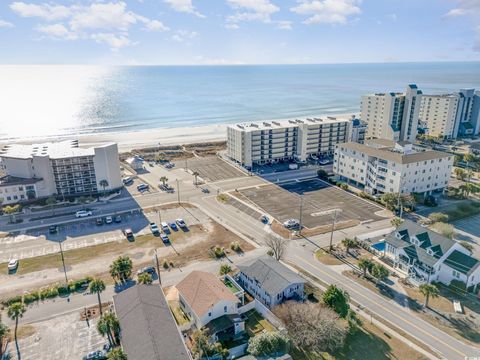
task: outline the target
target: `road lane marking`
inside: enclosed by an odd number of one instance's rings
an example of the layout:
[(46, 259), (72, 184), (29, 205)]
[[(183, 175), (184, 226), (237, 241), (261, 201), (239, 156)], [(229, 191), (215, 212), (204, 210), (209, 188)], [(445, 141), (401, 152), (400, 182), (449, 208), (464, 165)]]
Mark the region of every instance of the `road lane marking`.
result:
[[(376, 306), (380, 307), (397, 318), (409, 324), (421, 332), (435, 340), (442, 343), (440, 339), (436, 337), (409, 321), (409, 320), (405, 319), (394, 312), (386, 308), (382, 305), (376, 302)], [(326, 275), (330, 278), (333, 278), (333, 276), (322, 270), (318, 267), (312, 264), (307, 262), (303, 259), (296, 255), (293, 256), (298, 259), (302, 262), (316, 269), (320, 272)], [(443, 344), (448, 347), (455, 352), (459, 354), (463, 357), (467, 357), (467, 355), (461, 352), (447, 343), (443, 342)], [(360, 293), (353, 288), (352, 288), (354, 293), (372, 302), (372, 299), (370, 299), (366, 296)], [(346, 282), (351, 282), (356, 285), (363, 286), (360, 285), (345, 277)], [(434, 327), (432, 324), (425, 322), (428, 325)], [(455, 341), (462, 342), (452, 337)], [(445, 333), (446, 336), (451, 336)], [(373, 311), (372, 308), (368, 310)], [(364, 289), (370, 291), (366, 288)], [(431, 348), (436, 349), (431, 346)]]

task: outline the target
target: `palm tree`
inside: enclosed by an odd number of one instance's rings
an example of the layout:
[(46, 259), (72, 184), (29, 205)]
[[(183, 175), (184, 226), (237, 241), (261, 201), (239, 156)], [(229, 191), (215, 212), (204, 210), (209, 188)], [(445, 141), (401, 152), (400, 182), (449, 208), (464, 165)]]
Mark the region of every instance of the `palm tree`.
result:
[(1, 323), (0, 324), (0, 359), (2, 359), (7, 346), (8, 340), (9, 329), (5, 324)]
[(130, 278), (132, 273), (132, 263), (131, 259), (127, 256), (119, 256), (110, 266), (110, 273), (112, 277), (117, 283), (118, 280), (121, 284), (125, 284)]
[(420, 285), (419, 290), (425, 298), (424, 305), (424, 307), (428, 307), (428, 302), (430, 297), (435, 298), (439, 296), (439, 292), (438, 287), (432, 284), (424, 284)]
[(7, 314), (9, 318), (15, 321), (14, 335), (15, 345), (16, 343), (17, 356), (19, 360), (21, 359), (20, 352), (18, 344), (17, 334), (18, 324), (19, 318), (23, 317), (23, 315), (26, 311), (26, 309), (25, 305), (21, 302), (17, 302), (12, 304), (11, 304), (8, 309)]
[(350, 249), (358, 246), (358, 242), (356, 240), (348, 238), (346, 238), (342, 240), (343, 247), (344, 246), (346, 249), (347, 253), (350, 253)]
[(466, 166), (468, 177), (467, 182), (470, 182), (471, 174), (472, 173), (468, 171), (470, 167), (470, 163), (473, 162), (475, 162), (476, 158), (476, 156), (470, 153), (468, 153), (463, 156), (463, 160), (466, 162)]
[(108, 321), (108, 319), (106, 319), (106, 315), (103, 315), (99, 320), (97, 323), (97, 329), (100, 335), (105, 336), (107, 337), (110, 347), (113, 347), (114, 345), (110, 328)]
[(107, 360), (127, 360), (127, 356), (124, 351), (120, 348), (115, 348), (109, 352), (107, 356)]
[(391, 225), (395, 227), (396, 228), (402, 224), (403, 220), (398, 217), (396, 217), (391, 220)]
[(108, 181), (104, 179), (100, 180), (99, 184), (103, 189), (103, 195), (105, 196), (106, 191), (106, 187), (110, 186), (109, 185)]
[(221, 275), (225, 275), (231, 272), (232, 270), (232, 268), (227, 264), (223, 264), (220, 266), (219, 273)]
[(193, 175), (195, 178), (195, 185), (199, 184), (198, 183), (198, 180), (197, 179), (199, 175), (199, 174), (196, 170), (195, 172), (194, 170)]
[(97, 294), (99, 306), (100, 316), (104, 315), (103, 314), (102, 310), (102, 306), (100, 294), (104, 291), (106, 287), (104, 281), (100, 279), (95, 279), (90, 282), (90, 283), (89, 287), (91, 292)]
[(363, 276), (366, 277), (366, 272), (371, 270), (374, 264), (373, 263), (369, 258), (361, 258), (359, 261), (358, 265), (361, 270), (363, 270)]
[(149, 285), (152, 284), (153, 280), (151, 275), (147, 273), (140, 273), (142, 274), (138, 275), (138, 283), (141, 284)]
[(165, 176), (161, 176), (159, 180), (162, 182), (163, 186), (165, 186), (168, 181), (168, 178)]

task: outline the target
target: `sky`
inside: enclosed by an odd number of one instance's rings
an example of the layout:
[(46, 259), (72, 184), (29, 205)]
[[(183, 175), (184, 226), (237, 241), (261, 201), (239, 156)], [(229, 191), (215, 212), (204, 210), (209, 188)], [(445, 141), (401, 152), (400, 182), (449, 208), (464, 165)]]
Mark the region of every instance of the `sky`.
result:
[(178, 65), (340, 63), (432, 61), (480, 61), (480, 0), (128, 0), (84, 0), (16, 1), (0, 0), (0, 64), (88, 64), (111, 65)]

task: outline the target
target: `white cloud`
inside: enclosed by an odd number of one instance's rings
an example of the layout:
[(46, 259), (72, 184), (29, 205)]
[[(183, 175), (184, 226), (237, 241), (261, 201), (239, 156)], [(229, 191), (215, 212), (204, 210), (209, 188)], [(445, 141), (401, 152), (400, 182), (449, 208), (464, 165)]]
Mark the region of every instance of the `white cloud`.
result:
[(0, 28), (10, 28), (15, 26), (11, 23), (0, 19)]
[(225, 26), (225, 28), (235, 30), (239, 29), (239, 26), (237, 24), (233, 23), (227, 23)]
[(290, 10), (295, 13), (310, 16), (303, 22), (306, 24), (318, 24), (322, 23), (333, 24), (343, 24), (347, 23), (349, 17), (360, 13), (361, 11), (359, 6), (362, 0), (297, 0), (299, 5), (291, 8)]
[[(100, 43), (107, 44), (111, 49), (116, 51), (121, 48), (135, 43), (129, 39), (129, 31), (132, 26), (143, 25), (141, 29), (148, 31), (165, 31), (170, 30), (161, 21), (149, 18), (128, 10), (126, 2), (102, 2), (96, 0), (88, 5), (79, 5), (63, 6), (44, 3), (39, 5), (21, 2), (15, 2), (10, 5), (11, 9), (20, 16), (38, 18), (43, 19), (46, 23), (38, 25), (35, 29), (39, 32), (50, 37), (67, 40), (90, 39)], [(48, 24), (53, 21), (57, 22)]]
[(202, 18), (206, 17), (194, 9), (196, 8), (192, 5), (192, 0), (164, 0), (169, 6), (175, 10), (175, 11), (180, 12), (190, 13)]
[(284, 30), (292, 30), (292, 22), (290, 21), (277, 21), (277, 28)]
[(275, 5), (268, 0), (227, 0), (230, 6), (237, 11), (235, 14), (227, 17), (227, 23), (236, 23), (246, 21), (259, 21), (267, 23), (271, 22), (271, 15), (281, 10)]
[(449, 11), (445, 16), (448, 18), (452, 18), (465, 16), (467, 18), (471, 21), (475, 35), (474, 37), (473, 50), (480, 53), (480, 0), (456, 0), (457, 6)]
[(194, 31), (183, 30), (179, 30), (175, 32), (175, 33), (172, 37), (172, 39), (179, 42), (183, 42), (189, 40), (190, 40), (198, 36), (198, 33)]

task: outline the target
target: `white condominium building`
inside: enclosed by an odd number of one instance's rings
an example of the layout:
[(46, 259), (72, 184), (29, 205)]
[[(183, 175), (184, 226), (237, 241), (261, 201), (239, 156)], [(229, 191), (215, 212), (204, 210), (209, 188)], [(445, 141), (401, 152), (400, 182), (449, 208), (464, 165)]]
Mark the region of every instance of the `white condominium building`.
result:
[(448, 186), (454, 158), (451, 154), (430, 150), (424, 151), (414, 148), (412, 144), (407, 142), (398, 142), (384, 139), (366, 140), (365, 144), (351, 143), (340, 144), (336, 147), (334, 162), (334, 173), (356, 186), (371, 194), (394, 193), (423, 193), (428, 194), (434, 191), (441, 191)]
[(458, 94), (447, 94), (443, 95), (424, 95), (422, 98), (419, 117), (420, 123), (419, 127), (423, 127), (427, 134), (433, 136), (447, 138), (447, 139), (456, 138), (458, 131), (458, 122), (456, 122), (458, 106), (460, 97)]
[(117, 144), (113, 143), (90, 148), (78, 148), (78, 141), (64, 141), (57, 142), (27, 145), (15, 144), (3, 146), (0, 150), (0, 168), (6, 175), (0, 179), (0, 198), (4, 199), (4, 204), (13, 203), (20, 201), (55, 195), (67, 196), (96, 194), (100, 191), (116, 189), (122, 186)]
[(361, 120), (367, 123), (367, 138), (381, 138), (399, 141), (415, 141), (417, 133), (420, 105), (422, 93), (413, 83), (407, 87), (406, 93), (379, 93), (362, 96), (361, 107)]
[(339, 119), (332, 117), (325, 118), (308, 118), (300, 120), (276, 121), (236, 124), (227, 127), (227, 156), (248, 168), (255, 164), (262, 164), (291, 159), (306, 161), (309, 156), (326, 155), (333, 154), (336, 144), (345, 142), (349, 140), (352, 127), (352, 119)]

